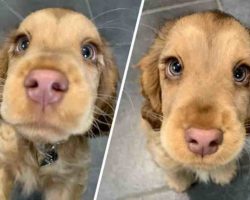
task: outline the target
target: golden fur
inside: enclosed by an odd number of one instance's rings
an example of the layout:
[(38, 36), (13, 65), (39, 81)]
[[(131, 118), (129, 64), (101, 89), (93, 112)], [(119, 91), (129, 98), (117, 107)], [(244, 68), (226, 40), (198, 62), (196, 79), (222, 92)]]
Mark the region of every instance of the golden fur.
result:
[[(58, 199), (67, 200), (79, 199), (86, 187), (87, 171), (90, 158), (86, 134), (90, 134), (103, 131), (95, 126), (107, 125), (111, 122), (118, 75), (111, 53), (105, 41), (101, 38), (95, 25), (83, 15), (70, 10), (51, 8), (32, 13), (26, 18), (7, 40), (3, 46), (0, 55), (0, 75), (4, 81), (1, 108), (2, 123), (0, 129), (0, 159), (1, 171), (0, 194), (1, 200), (8, 199), (14, 182), (20, 182), (23, 186), (23, 193), (28, 194), (37, 189), (44, 192), (45, 199), (50, 200)], [(69, 82), (69, 88), (62, 101), (49, 107), (43, 114), (36, 104), (27, 98), (23, 84), (26, 75), (33, 69), (51, 69), (60, 71), (66, 76)], [(36, 146), (47, 143), (58, 143), (57, 148), (59, 156), (58, 160), (50, 165), (39, 167), (38, 161), (41, 156)], [(81, 54), (81, 47), (82, 43), (93, 43), (97, 50), (97, 62), (86, 61)], [(29, 35), (30, 39), (29, 48), (23, 53), (17, 56), (14, 52), (19, 34)]]
[[(243, 85), (235, 84), (232, 71), (238, 62), (250, 66), (250, 37), (247, 29), (231, 16), (218, 12), (204, 12), (190, 15), (165, 23), (147, 54), (138, 62), (142, 72), (141, 79), (142, 91), (145, 101), (141, 111), (147, 136), (149, 149), (154, 159), (166, 172), (167, 185), (178, 191), (185, 191), (195, 180), (201, 180), (206, 182), (210, 179), (216, 183), (223, 185), (229, 183), (236, 174), (236, 162), (243, 148), (246, 134), (244, 124), (249, 118), (249, 83)], [(217, 152), (202, 158), (191, 152), (188, 148), (184, 138), (184, 131), (191, 126), (203, 129), (209, 129), (216, 128), (222, 130), (224, 139)], [(180, 60), (184, 68), (181, 76), (177, 79), (166, 77), (167, 61), (169, 57), (176, 57)]]

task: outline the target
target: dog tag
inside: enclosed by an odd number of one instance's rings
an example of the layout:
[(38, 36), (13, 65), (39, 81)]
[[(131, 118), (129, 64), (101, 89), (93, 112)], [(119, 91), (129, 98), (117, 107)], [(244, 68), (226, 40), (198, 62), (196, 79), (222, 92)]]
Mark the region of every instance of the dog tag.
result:
[(46, 150), (48, 151), (42, 152), (44, 153), (44, 157), (41, 161), (40, 164), (41, 168), (43, 166), (49, 165), (57, 161), (58, 157), (58, 152), (57, 154), (54, 144), (51, 148), (51, 149)]

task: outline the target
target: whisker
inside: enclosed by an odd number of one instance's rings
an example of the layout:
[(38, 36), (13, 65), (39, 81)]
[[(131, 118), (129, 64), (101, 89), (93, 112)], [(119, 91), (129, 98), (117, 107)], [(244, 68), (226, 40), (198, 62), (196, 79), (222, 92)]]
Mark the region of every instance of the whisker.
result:
[(104, 24), (97, 25), (97, 27), (109, 24), (113, 22), (119, 22), (120, 20), (119, 18), (118, 20), (116, 19), (112, 20), (110, 20), (103, 23)]
[(134, 113), (136, 112), (136, 110), (133, 102), (129, 93), (125, 90), (123, 92), (127, 97), (130, 104)]
[(147, 24), (141, 23), (140, 25), (147, 28), (151, 30), (152, 30), (157, 36), (159, 31), (155, 28)]
[[(100, 128), (98, 123), (95, 121), (93, 121), (93, 127), (97, 129), (99, 134), (103, 133), (102, 132)], [(95, 133), (94, 134), (95, 136)]]
[(116, 9), (111, 9), (103, 12), (91, 18), (91, 21), (94, 21), (98, 18), (109, 13), (115, 12), (118, 11), (122, 11), (131, 10), (128, 8), (114, 8)]
[(103, 121), (96, 119), (95, 120), (95, 121), (100, 123), (101, 124), (110, 126), (112, 123), (107, 123)]
[(114, 48), (117, 47), (129, 46), (131, 43), (116, 43), (114, 44), (110, 44), (110, 46)]
[(111, 27), (98, 27), (98, 30), (106, 29), (110, 29), (124, 31), (130, 33), (132, 32), (124, 28), (118, 27), (113, 27), (109, 26)]

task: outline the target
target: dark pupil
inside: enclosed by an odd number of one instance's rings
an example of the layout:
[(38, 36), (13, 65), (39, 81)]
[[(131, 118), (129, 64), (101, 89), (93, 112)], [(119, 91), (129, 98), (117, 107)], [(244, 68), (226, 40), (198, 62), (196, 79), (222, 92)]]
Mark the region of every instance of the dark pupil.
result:
[(234, 75), (235, 79), (240, 80), (243, 78), (244, 78), (245, 74), (245, 72), (244, 68), (240, 67), (241, 68), (237, 68), (234, 72)]
[(172, 71), (175, 73), (180, 73), (182, 69), (182, 68), (181, 64), (177, 61), (174, 61), (172, 64)]
[(21, 48), (22, 50), (26, 50), (28, 47), (29, 43), (30, 42), (26, 39), (22, 41), (21, 44)]
[(92, 53), (90, 47), (86, 47), (88, 46), (82, 48), (82, 55), (85, 57), (83, 58), (87, 58), (91, 57)]

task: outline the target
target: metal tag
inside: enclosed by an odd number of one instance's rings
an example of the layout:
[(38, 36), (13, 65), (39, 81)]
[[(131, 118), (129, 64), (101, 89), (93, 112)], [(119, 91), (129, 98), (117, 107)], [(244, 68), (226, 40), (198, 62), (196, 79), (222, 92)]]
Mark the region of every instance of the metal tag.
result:
[(44, 148), (39, 148), (39, 153), (42, 154), (42, 158), (41, 158), (39, 163), (41, 167), (44, 166), (52, 164), (58, 160), (58, 154), (56, 150), (55, 145), (48, 145), (48, 144), (43, 147)]

